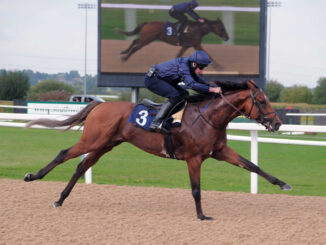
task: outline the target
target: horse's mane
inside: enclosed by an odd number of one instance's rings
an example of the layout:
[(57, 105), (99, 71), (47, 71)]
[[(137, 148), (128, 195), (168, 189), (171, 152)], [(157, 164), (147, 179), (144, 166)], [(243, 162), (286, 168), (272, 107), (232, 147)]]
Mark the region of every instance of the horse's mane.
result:
[[(247, 82), (247, 81), (240, 82), (224, 81), (214, 81), (210, 83), (216, 84), (216, 85), (221, 87), (223, 92), (223, 94), (227, 94), (227, 95), (239, 92), (239, 90), (245, 90), (249, 88)], [(212, 93), (194, 93), (196, 94), (187, 97), (186, 99), (188, 103), (193, 103), (200, 102), (205, 100), (210, 99), (214, 96), (216, 97), (216, 95)]]

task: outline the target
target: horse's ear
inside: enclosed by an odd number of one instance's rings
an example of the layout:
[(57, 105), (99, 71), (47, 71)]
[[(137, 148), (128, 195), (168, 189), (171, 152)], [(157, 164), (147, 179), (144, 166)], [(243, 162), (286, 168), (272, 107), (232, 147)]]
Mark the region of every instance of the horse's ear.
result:
[(250, 79), (252, 80), (248, 80), (246, 81), (247, 83), (249, 88), (255, 88), (255, 89), (259, 88), (258, 85), (253, 81), (255, 80)]

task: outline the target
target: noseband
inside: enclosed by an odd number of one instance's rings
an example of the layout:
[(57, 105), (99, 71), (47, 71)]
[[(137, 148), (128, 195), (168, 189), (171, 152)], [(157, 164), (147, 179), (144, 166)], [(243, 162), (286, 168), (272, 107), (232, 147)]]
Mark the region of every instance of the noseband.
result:
[[(259, 119), (255, 120), (259, 123), (265, 126), (267, 130), (269, 128), (276, 118), (276, 114), (273, 110), (273, 112), (265, 113), (262, 111), (262, 106), (260, 102), (256, 100), (256, 97), (263, 92), (261, 88), (259, 88), (257, 93), (255, 94), (254, 95), (251, 89), (250, 92), (250, 96), (252, 100), (252, 105), (248, 115), (246, 117), (250, 119), (250, 116), (255, 105), (258, 110), (259, 114)], [(271, 119), (265, 116), (272, 115), (270, 114), (274, 114), (273, 118)]]
[[(262, 89), (259, 89), (257, 93), (253, 94), (252, 90), (250, 90), (250, 95), (252, 102), (252, 104), (249, 112), (248, 115), (241, 111), (229, 101), (227, 100), (223, 94), (219, 94), (224, 101), (236, 111), (243, 116), (251, 120), (250, 116), (255, 105), (258, 110), (259, 114), (259, 119), (255, 120), (259, 123), (266, 127), (266, 129), (268, 129), (274, 121), (276, 118), (276, 112), (264, 113), (262, 110), (261, 106), (262, 107), (261, 103), (255, 98), (261, 93), (262, 93)], [(193, 121), (192, 125), (194, 125), (197, 120), (201, 117), (210, 125), (214, 128), (216, 127), (203, 116), (203, 113), (208, 107), (216, 97), (216, 95), (211, 98), (211, 99), (208, 103), (199, 114), (195, 120)], [(273, 114), (275, 116), (271, 119), (265, 116)]]

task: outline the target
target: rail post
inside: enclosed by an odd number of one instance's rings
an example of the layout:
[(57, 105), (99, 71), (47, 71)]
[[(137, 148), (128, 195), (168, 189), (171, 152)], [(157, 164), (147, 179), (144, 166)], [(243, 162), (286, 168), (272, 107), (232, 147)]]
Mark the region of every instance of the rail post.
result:
[[(258, 165), (258, 131), (256, 130), (252, 130), (250, 131), (251, 137), (251, 162), (255, 164), (256, 165)], [(258, 192), (258, 175), (255, 173), (251, 172), (251, 186), (250, 186), (252, 195), (253, 194), (257, 194)]]

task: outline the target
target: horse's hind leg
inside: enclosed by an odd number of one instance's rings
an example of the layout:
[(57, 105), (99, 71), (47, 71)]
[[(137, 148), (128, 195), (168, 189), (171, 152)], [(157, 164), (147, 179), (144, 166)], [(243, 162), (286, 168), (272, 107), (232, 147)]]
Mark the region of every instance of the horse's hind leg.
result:
[(81, 155), (85, 153), (87, 153), (88, 152), (81, 147), (81, 143), (77, 143), (77, 144), (70, 148), (63, 150), (58, 154), (54, 160), (53, 160), (46, 166), (37, 172), (35, 175), (31, 173), (27, 173), (24, 177), (24, 181), (28, 182), (34, 180), (41, 179), (53, 169), (60, 164), (68, 160), (76, 157)]
[(120, 52), (120, 54), (127, 54), (131, 49), (133, 47), (138, 43), (139, 39), (135, 39), (137, 40), (133, 40), (133, 41), (129, 47), (125, 50)]
[(75, 172), (70, 180), (68, 184), (62, 192), (58, 201), (54, 202), (54, 207), (57, 207), (62, 205), (64, 201), (69, 195), (79, 178), (84, 175), (87, 170), (96, 163), (101, 156), (112, 149), (112, 148), (117, 145), (121, 143), (117, 143), (112, 146), (103, 148), (99, 150), (91, 152), (87, 156), (77, 167)]
[(272, 184), (275, 185), (279, 185), (282, 190), (290, 190), (292, 189), (289, 185), (275, 177), (265, 172), (258, 167), (258, 166), (246, 159), (241, 156), (229, 147), (227, 146), (226, 146), (221, 150), (213, 152), (212, 157), (218, 160), (220, 160), (228, 162), (239, 167), (245, 168), (247, 170), (251, 172), (257, 173), (259, 175), (264, 178)]
[(121, 57), (121, 59), (124, 63), (125, 62), (130, 58), (130, 56), (143, 47), (143, 46), (136, 45), (134, 46), (130, 49), (128, 53), (125, 57)]
[(181, 57), (189, 47), (182, 47), (179, 51), (177, 55), (176, 54), (176, 58)]

